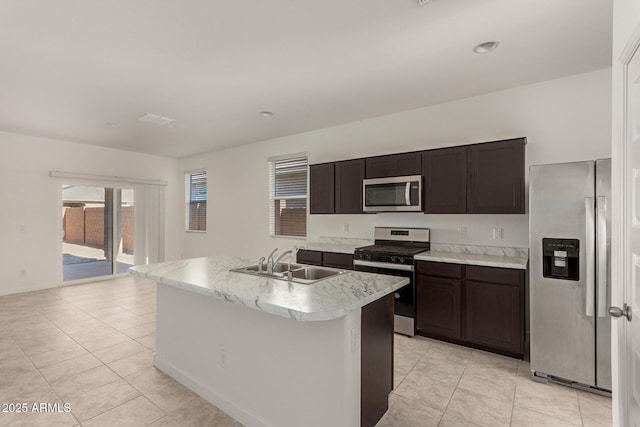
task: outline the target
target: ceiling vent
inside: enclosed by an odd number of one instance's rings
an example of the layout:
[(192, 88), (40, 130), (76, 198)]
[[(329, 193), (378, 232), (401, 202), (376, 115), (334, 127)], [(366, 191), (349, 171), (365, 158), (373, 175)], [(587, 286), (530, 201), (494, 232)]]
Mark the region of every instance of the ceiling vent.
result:
[(417, 0), (418, 4), (421, 6), (425, 5), (431, 2), (433, 0)]
[(142, 116), (137, 119), (139, 121), (153, 124), (159, 126), (169, 126), (176, 121), (173, 119), (158, 115), (150, 113), (146, 113), (146, 114)]

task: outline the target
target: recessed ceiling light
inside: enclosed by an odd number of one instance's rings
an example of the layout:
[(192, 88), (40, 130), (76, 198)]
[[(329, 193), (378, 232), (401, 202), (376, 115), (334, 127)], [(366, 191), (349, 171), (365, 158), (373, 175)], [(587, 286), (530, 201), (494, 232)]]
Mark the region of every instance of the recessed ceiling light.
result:
[(476, 45), (473, 49), (474, 52), (480, 54), (487, 53), (492, 51), (497, 47), (499, 43), (496, 41), (489, 41)]
[(259, 115), (265, 117), (271, 117), (275, 114), (273, 112), (269, 111), (263, 111), (259, 112)]

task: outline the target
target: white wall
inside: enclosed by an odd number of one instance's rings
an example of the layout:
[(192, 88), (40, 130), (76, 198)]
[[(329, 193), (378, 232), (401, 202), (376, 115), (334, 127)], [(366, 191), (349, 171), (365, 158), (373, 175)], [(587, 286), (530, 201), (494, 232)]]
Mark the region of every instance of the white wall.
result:
[[(528, 165), (610, 157), (611, 70), (605, 69), (598, 71), (516, 88), (462, 100), (275, 139), (183, 159), (180, 164), (182, 171), (206, 166), (209, 172), (209, 195), (208, 230), (206, 234), (185, 236), (185, 257), (215, 254), (230, 254), (257, 257), (278, 246), (282, 249), (298, 244), (298, 240), (268, 237), (268, 180), (267, 159), (271, 156), (302, 152), (308, 153), (310, 163), (316, 163), (390, 153), (466, 144), (523, 136), (528, 138), (526, 153)], [(309, 215), (308, 238), (313, 241), (319, 236), (335, 236), (372, 238), (373, 225), (431, 226), (433, 242), (528, 247), (528, 215), (433, 215), (397, 213), (370, 215)], [(492, 240), (492, 229), (496, 225), (504, 228), (504, 240)], [(464, 239), (457, 232), (458, 225), (467, 227), (467, 235)], [(276, 113), (272, 120), (287, 120)], [(343, 232), (344, 223), (349, 223), (349, 233)]]
[[(183, 183), (177, 160), (161, 157), (37, 137), (0, 132), (0, 237), (0, 295), (57, 286), (61, 262), (60, 205), (60, 181), (49, 176), (50, 171), (58, 171), (89, 174), (165, 180), (170, 183), (166, 188), (166, 259), (178, 259), (182, 252), (183, 232), (175, 225), (181, 223), (183, 204), (177, 205), (176, 201), (183, 200)], [(25, 270), (26, 275), (20, 276), (20, 270)]]

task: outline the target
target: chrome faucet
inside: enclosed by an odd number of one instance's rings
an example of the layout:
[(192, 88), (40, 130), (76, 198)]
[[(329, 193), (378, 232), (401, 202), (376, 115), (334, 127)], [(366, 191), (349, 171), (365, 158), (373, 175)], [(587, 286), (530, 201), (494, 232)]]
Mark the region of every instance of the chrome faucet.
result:
[(258, 261), (258, 272), (259, 274), (263, 272), (263, 264), (265, 260), (265, 257), (260, 257)]
[[(293, 251), (291, 250), (286, 251), (279, 255), (277, 259), (274, 260), (273, 256), (279, 248), (275, 248), (269, 255), (267, 261), (267, 274), (272, 275), (274, 274), (273, 269), (285, 256), (293, 253)], [(288, 271), (290, 271), (291, 260), (289, 260)], [(259, 266), (259, 272), (261, 272), (261, 268)], [(263, 260), (265, 258), (260, 258)]]
[[(274, 263), (274, 266), (278, 264), (282, 258), (289, 254), (292, 254), (292, 250), (288, 250), (288, 251), (283, 252), (276, 260)], [(288, 270), (290, 270), (291, 258), (290, 256), (288, 264)]]
[(267, 274), (273, 274), (273, 269), (274, 265), (278, 262), (274, 262), (273, 255), (277, 252), (278, 248), (275, 248), (269, 255), (267, 261)]

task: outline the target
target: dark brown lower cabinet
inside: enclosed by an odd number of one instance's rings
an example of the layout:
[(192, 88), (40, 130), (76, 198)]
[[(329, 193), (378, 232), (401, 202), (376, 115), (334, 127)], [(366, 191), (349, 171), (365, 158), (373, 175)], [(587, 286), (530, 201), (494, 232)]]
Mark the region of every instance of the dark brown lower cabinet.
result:
[(418, 333), (435, 337), (460, 339), (462, 335), (461, 324), (461, 279), (417, 275), (417, 323), (416, 328)]
[(297, 263), (305, 264), (310, 265), (322, 266), (323, 260), (323, 252), (321, 251), (308, 250), (300, 249), (297, 253)]
[(341, 269), (353, 270), (354, 268), (353, 264), (354, 258), (353, 254), (338, 253), (330, 252), (324, 252), (322, 265), (326, 267)]
[[(462, 265), (418, 261), (416, 268), (417, 272), (417, 299), (416, 328), (417, 334), (519, 358), (524, 356), (525, 316), (525, 297), (524, 292), (525, 270), (478, 266)], [(458, 270), (460, 277), (441, 277), (457, 275)]]
[(393, 293), (363, 307), (361, 314), (361, 427), (374, 427), (388, 409), (388, 397), (393, 388), (393, 378), (394, 302)]
[(466, 284), (466, 320), (465, 339), (473, 343), (504, 351), (518, 356), (523, 353), (522, 324), (523, 319), (521, 304), (522, 298), (521, 293), (522, 289), (515, 285), (478, 282), (467, 279)]
[(477, 345), (499, 350), (504, 354), (521, 358), (524, 353), (524, 342), (525, 326), (524, 322), (525, 304), (524, 286), (525, 278), (525, 271), (521, 270), (490, 267), (466, 266), (465, 301), (465, 339)]
[(353, 263), (354, 258), (353, 254), (317, 251), (313, 250), (300, 249), (297, 253), (297, 263), (310, 265), (330, 267), (331, 268), (354, 270)]

